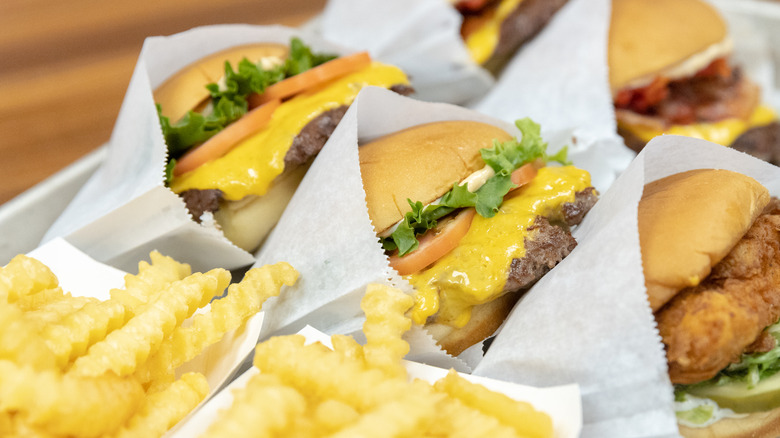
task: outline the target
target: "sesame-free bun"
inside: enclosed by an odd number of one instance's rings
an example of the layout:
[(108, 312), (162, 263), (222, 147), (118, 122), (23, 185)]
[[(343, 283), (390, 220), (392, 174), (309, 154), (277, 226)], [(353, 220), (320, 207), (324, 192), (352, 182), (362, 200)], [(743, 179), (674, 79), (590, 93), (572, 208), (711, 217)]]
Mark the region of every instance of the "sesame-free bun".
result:
[(516, 293), (507, 293), (496, 299), (473, 307), (470, 320), (464, 327), (456, 328), (445, 324), (435, 323), (428, 323), (424, 326), (428, 332), (445, 351), (451, 355), (456, 356), (468, 348), (484, 340), (496, 332), (519, 299), (522, 294)]
[[(676, 65), (716, 43), (723, 41), (727, 35), (727, 28), (723, 19), (715, 9), (701, 0), (612, 0), (612, 16), (609, 35), (608, 58), (610, 81), (613, 92), (620, 89), (637, 80), (645, 78), (649, 79)], [(700, 68), (706, 66), (711, 60), (701, 60), (705, 63)]]
[(441, 196), (466, 177), (485, 166), (480, 154), (480, 149), (491, 147), (493, 140), (506, 141), (513, 138), (502, 129), (484, 123), (468, 121), (448, 121), (419, 125), (385, 136), (359, 147), (360, 166), (369, 216), (376, 231), (380, 233), (401, 220), (406, 212), (411, 210), (406, 198), (427, 204)]
[(766, 188), (750, 177), (729, 170), (699, 169), (672, 175), (646, 185), (639, 206), (638, 217), (641, 251), (648, 297), (653, 311), (658, 310), (683, 288), (695, 286), (709, 275), (712, 267), (725, 257), (747, 231), (769, 201), (769, 194)]
[(173, 122), (180, 120), (187, 112), (196, 108), (209, 97), (209, 92), (205, 86), (210, 83), (217, 83), (225, 74), (225, 62), (229, 62), (234, 69), (242, 59), (246, 58), (256, 64), (261, 58), (275, 58), (284, 61), (288, 52), (288, 47), (282, 44), (268, 43), (253, 44), (237, 46), (209, 55), (183, 68), (171, 76), (154, 91), (155, 102), (161, 104), (163, 115), (167, 117)]
[(780, 429), (780, 407), (769, 411), (752, 413), (742, 418), (728, 418), (722, 419), (707, 427), (701, 428), (694, 428), (683, 426), (679, 427), (681, 435), (687, 438), (776, 438)]

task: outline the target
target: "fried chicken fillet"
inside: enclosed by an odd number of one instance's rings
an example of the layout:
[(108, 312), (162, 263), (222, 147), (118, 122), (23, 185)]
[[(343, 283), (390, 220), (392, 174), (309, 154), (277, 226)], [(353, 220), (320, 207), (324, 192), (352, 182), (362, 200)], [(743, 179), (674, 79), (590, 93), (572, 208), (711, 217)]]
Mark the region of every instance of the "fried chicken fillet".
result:
[(710, 379), (732, 362), (736, 362), (744, 351), (758, 340), (758, 344), (752, 349), (766, 350), (775, 347), (766, 345), (767, 337), (761, 336), (764, 328), (776, 322), (780, 316), (780, 201), (774, 197), (745, 235), (724, 259), (714, 266), (709, 276), (697, 286), (684, 289), (655, 314), (660, 332), (666, 346), (670, 377), (673, 383), (688, 384)]

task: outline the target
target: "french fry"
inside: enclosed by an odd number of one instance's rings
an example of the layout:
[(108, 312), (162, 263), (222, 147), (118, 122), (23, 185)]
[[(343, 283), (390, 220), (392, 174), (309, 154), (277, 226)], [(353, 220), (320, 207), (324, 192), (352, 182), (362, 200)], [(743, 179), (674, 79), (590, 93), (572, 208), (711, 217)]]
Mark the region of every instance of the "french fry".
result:
[[(318, 402), (325, 399), (334, 399), (352, 405), (358, 412), (363, 413), (390, 400), (400, 398), (406, 391), (406, 380), (402, 378), (389, 378), (381, 371), (374, 369), (365, 369), (363, 364), (337, 354), (318, 343), (303, 346), (304, 338), (298, 335), (272, 338), (257, 346), (253, 363), (261, 372), (279, 375), (283, 382), (296, 388), (305, 395)], [(318, 364), (315, 368), (304, 364)]]
[(437, 419), (432, 423), (430, 428), (427, 432), (429, 436), (445, 436), (453, 438), (468, 438), (476, 436), (483, 436), (499, 438), (508, 438), (519, 437), (512, 428), (504, 425), (494, 417), (486, 415), (478, 410), (470, 408), (457, 399), (447, 399), (438, 405), (437, 414)]
[(27, 364), (36, 370), (52, 369), (56, 367), (55, 357), (47, 347), (44, 341), (37, 335), (33, 325), (26, 320), (22, 311), (12, 304), (0, 304), (0, 342), (0, 359), (8, 360), (17, 363)]
[(184, 279), (173, 283), (153, 301), (141, 308), (136, 316), (131, 319), (121, 328), (112, 332), (103, 340), (93, 345), (85, 356), (78, 357), (70, 370), (78, 375), (89, 376), (99, 376), (110, 370), (121, 376), (129, 375), (158, 348), (165, 338), (172, 333), (174, 329), (212, 298), (222, 292), (229, 282), (231, 276), (226, 270), (216, 269), (203, 274), (194, 274)]
[(84, 354), (90, 346), (103, 339), (114, 330), (122, 326), (126, 321), (127, 314), (124, 305), (114, 300), (110, 300), (102, 302), (89, 302), (78, 310), (68, 315), (57, 323), (48, 325), (41, 331), (41, 335), (49, 348), (55, 355), (58, 365), (64, 370), (70, 361)]
[[(41, 306), (37, 309), (26, 311), (25, 314), (26, 319), (39, 331), (51, 324), (56, 324), (69, 315), (79, 310), (89, 303), (95, 303), (99, 300), (89, 297), (67, 297), (69, 298), (50, 302)], [(20, 299), (15, 304), (20, 303), (24, 299)], [(27, 298), (35, 295), (32, 295), (24, 298)]]
[(240, 283), (230, 285), (226, 297), (211, 302), (211, 308), (207, 313), (195, 315), (190, 326), (177, 328), (163, 343), (160, 348), (138, 371), (139, 378), (145, 383), (151, 380), (157, 372), (165, 373), (192, 359), (208, 346), (216, 342), (229, 332), (238, 328), (251, 316), (260, 311), (264, 302), (272, 296), (277, 296), (283, 285), (293, 285), (299, 275), (288, 263), (278, 263), (249, 270)]
[(0, 269), (0, 301), (4, 301), (10, 303), (16, 302), (19, 298), (45, 290), (57, 287), (58, 283), (55, 275), (41, 262), (25, 255), (17, 255), (4, 267)]
[(365, 363), (365, 358), (363, 348), (353, 337), (342, 335), (334, 335), (331, 337), (331, 341), (334, 351), (348, 358), (352, 359), (357, 363)]
[(213, 423), (208, 429), (204, 437), (227, 437), (240, 436), (247, 431), (252, 431), (252, 436), (258, 438), (265, 437), (284, 436), (283, 432), (290, 429), (295, 424), (295, 419), (303, 416), (307, 409), (307, 401), (298, 391), (283, 384), (277, 376), (263, 374), (259, 374), (252, 377), (244, 388), (236, 391), (234, 395), (235, 408), (225, 412), (221, 421)]
[[(192, 319), (193, 314), (223, 292), (229, 283), (230, 274), (223, 269), (191, 275), (189, 266), (152, 252), (151, 263), (139, 262), (139, 274), (125, 276), (125, 289), (114, 289), (107, 301), (72, 296), (59, 288), (55, 277), (42, 263), (25, 256), (19, 256), (0, 270), (0, 424), (0, 436), (39, 437), (107, 437), (160, 436), (190, 412), (210, 392), (204, 374), (189, 372), (176, 381), (176, 369), (246, 321), (268, 297), (278, 295), (283, 285), (297, 281), (297, 272), (286, 263), (250, 271), (239, 285), (232, 286), (226, 298), (214, 302), (204, 314)], [(312, 421), (296, 421), (302, 430), (315, 431)], [(156, 356), (162, 345), (167, 353)], [(186, 329), (181, 327), (185, 320), (191, 323)], [(143, 383), (137, 378), (142, 374), (147, 377)]]
[(65, 294), (60, 287), (54, 287), (56, 288), (46, 289), (39, 292), (24, 296), (18, 298), (14, 303), (17, 307), (26, 312), (39, 310), (53, 303), (64, 301), (70, 301), (70, 294)]
[(150, 256), (151, 264), (144, 261), (139, 262), (139, 272), (136, 276), (129, 274), (125, 276), (125, 289), (112, 289), (110, 293), (111, 299), (122, 303), (129, 312), (133, 313), (139, 308), (154, 299), (172, 283), (183, 279), (191, 274), (190, 265), (180, 263), (169, 257), (161, 255), (158, 251), (151, 251)]
[(143, 389), (136, 380), (108, 374), (97, 377), (84, 378), (67, 374), (63, 375), (57, 370), (39, 371), (4, 360), (0, 362), (0, 411), (16, 411), (23, 414), (29, 423), (50, 433), (88, 437), (95, 437), (116, 431), (129, 417), (139, 404), (143, 396)]
[(407, 392), (398, 399), (387, 402), (366, 413), (354, 424), (330, 436), (334, 438), (357, 438), (370, 436), (378, 438), (407, 437), (418, 437), (421, 430), (427, 430), (432, 422), (435, 421), (437, 405), (445, 398), (441, 395), (432, 393), (429, 387), (419, 383), (413, 383)]
[(497, 418), (502, 424), (514, 428), (518, 435), (533, 438), (550, 437), (553, 433), (553, 425), (550, 417), (536, 410), (528, 403), (516, 401), (503, 394), (488, 390), (484, 386), (473, 383), (459, 376), (455, 371), (451, 370), (446, 377), (437, 381), (434, 386), (437, 391), (445, 392), (453, 398), (460, 400), (464, 404), (485, 414)]
[(405, 316), (405, 312), (414, 305), (414, 299), (401, 291), (386, 285), (376, 284), (369, 284), (360, 305), (366, 316), (366, 320), (363, 326), (363, 331), (367, 340), (363, 350), (366, 362), (371, 366), (378, 368), (393, 376), (405, 376), (406, 372), (400, 360), (409, 352), (409, 344), (401, 338), (411, 327), (411, 319)]
[(199, 373), (186, 373), (178, 380), (169, 385), (166, 389), (155, 393), (147, 397), (133, 417), (128, 420), (127, 425), (115, 436), (119, 438), (146, 437), (161, 436), (169, 429), (183, 418), (203, 400), (210, 391), (205, 376)]
[(411, 297), (398, 290), (384, 286), (370, 286), (361, 304), (366, 314), (364, 329), (367, 341), (365, 346), (360, 346), (350, 337), (335, 335), (331, 337), (333, 351), (318, 343), (305, 345), (305, 339), (299, 335), (275, 337), (257, 345), (253, 364), (261, 373), (251, 377), (245, 388), (236, 390), (233, 405), (211, 425), (206, 436), (262, 436), (322, 436), (333, 438), (383, 437), (470, 437), (474, 436), (548, 438), (553, 436), (552, 423), (549, 417), (530, 406), (467, 381), (453, 371), (445, 378), (433, 385), (421, 380), (409, 382), (400, 362), (409, 348), (401, 336), (410, 328), (410, 320), (403, 315), (413, 305)]
[(334, 433), (348, 426), (357, 422), (360, 418), (360, 414), (350, 405), (333, 399), (328, 399), (316, 406), (314, 414), (314, 421), (320, 431), (324, 434), (329, 434)]

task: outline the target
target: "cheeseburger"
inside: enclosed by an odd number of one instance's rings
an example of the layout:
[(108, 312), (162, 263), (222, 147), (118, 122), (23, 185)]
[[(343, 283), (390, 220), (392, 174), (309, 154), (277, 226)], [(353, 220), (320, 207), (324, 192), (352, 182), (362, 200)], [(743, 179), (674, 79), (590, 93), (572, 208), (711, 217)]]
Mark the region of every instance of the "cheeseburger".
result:
[(638, 151), (653, 137), (666, 133), (700, 138), (747, 152), (762, 159), (775, 163), (780, 162), (780, 125), (773, 110), (761, 103), (760, 88), (728, 61), (733, 44), (728, 35), (726, 23), (716, 10), (702, 0), (613, 0), (609, 40), (609, 74), (619, 132), (625, 139), (628, 146)]
[(572, 251), (576, 245), (569, 228), (578, 224), (598, 199), (587, 172), (572, 166), (545, 166), (548, 161), (565, 162), (565, 149), (555, 156), (548, 156), (538, 125), (527, 119), (516, 122), (523, 136), (519, 142), (501, 129), (484, 123), (465, 121), (440, 122), (415, 126), (359, 146), (360, 164), (369, 216), (394, 269), (408, 280), (417, 291), (411, 316), (414, 322), (425, 326), (447, 353), (456, 355), (494, 333), (524, 291)]
[(489, 70), (496, 72), (518, 49), (522, 44), (534, 37), (566, 2), (566, 0), (452, 0), (454, 5), (463, 16), (461, 34), (474, 61), (485, 66)]
[(666, 351), (670, 378), (675, 387), (675, 407), (682, 435), (697, 437), (776, 437), (780, 428), (780, 324), (780, 201), (769, 196), (767, 189), (750, 177), (728, 170), (693, 170), (654, 181), (646, 186), (639, 207), (639, 233), (647, 293)]
[(407, 78), (398, 68), (372, 61), (366, 52), (339, 57), (314, 53), (298, 39), (293, 38), (289, 47), (277, 44), (259, 44), (236, 47), (209, 56), (183, 69), (163, 83), (154, 93), (169, 154), (167, 181), (169, 187), (183, 198), (194, 219), (199, 222), (204, 212), (211, 212), (225, 236), (238, 246), (248, 251), (256, 249), (277, 221), (312, 160), (323, 146), (362, 87), (371, 85), (389, 88), (402, 94), (412, 93)]

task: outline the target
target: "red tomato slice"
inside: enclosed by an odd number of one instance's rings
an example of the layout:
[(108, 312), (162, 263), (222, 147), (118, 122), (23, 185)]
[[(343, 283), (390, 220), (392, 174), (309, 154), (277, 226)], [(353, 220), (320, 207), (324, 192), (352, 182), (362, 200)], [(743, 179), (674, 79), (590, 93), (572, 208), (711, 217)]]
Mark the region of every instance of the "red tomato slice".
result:
[(534, 163), (528, 163), (513, 171), (510, 176), (512, 183), (518, 186), (512, 189), (512, 191), (528, 183), (533, 180), (537, 173), (537, 169)]
[(173, 170), (174, 176), (179, 176), (198, 167), (207, 162), (219, 158), (228, 152), (243, 139), (263, 128), (269, 122), (274, 111), (281, 104), (280, 100), (276, 99), (252, 110), (231, 124), (202, 144), (183, 155), (176, 163)]
[(418, 237), (419, 247), (401, 258), (396, 255), (390, 255), (390, 266), (396, 270), (400, 275), (408, 275), (419, 271), (428, 266), (455, 248), (468, 230), (476, 212), (474, 208), (466, 208), (453, 217), (439, 221), (437, 227)]
[(248, 101), (250, 109), (275, 99), (283, 100), (310, 88), (315, 87), (323, 83), (366, 67), (371, 63), (371, 58), (368, 52), (360, 52), (331, 60), (318, 66), (269, 86), (261, 95), (257, 93), (249, 96)]

